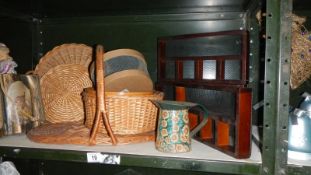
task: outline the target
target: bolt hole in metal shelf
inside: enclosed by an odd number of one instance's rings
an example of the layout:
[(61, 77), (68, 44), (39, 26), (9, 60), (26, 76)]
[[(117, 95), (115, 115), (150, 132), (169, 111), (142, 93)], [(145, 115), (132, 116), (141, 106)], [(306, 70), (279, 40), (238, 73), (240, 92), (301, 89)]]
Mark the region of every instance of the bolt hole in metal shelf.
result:
[[(158, 39), (158, 73), (157, 88), (164, 91), (166, 95), (166, 99), (182, 101), (188, 101), (202, 104), (209, 110), (211, 119), (197, 137), (198, 140), (230, 155), (236, 158), (246, 158), (250, 156), (251, 130), (251, 89), (247, 88), (248, 78), (248, 33), (245, 31), (237, 30), (239, 31), (228, 31), (208, 33), (191, 34), (174, 36), (162, 37)], [(193, 128), (202, 118), (201, 113), (194, 110), (190, 116), (191, 124)]]

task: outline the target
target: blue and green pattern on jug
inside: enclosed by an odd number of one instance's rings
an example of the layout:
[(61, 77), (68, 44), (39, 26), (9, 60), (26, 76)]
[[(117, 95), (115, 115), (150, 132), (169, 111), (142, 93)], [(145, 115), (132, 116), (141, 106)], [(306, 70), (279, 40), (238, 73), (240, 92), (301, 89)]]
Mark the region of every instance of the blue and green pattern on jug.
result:
[(182, 152), (186, 152), (190, 151), (190, 148), (191, 140), (189, 136), (190, 129), (189, 126), (188, 110), (186, 109), (184, 110), (161, 110), (159, 115), (158, 128), (156, 146), (157, 149), (164, 152), (169, 152), (173, 153)]

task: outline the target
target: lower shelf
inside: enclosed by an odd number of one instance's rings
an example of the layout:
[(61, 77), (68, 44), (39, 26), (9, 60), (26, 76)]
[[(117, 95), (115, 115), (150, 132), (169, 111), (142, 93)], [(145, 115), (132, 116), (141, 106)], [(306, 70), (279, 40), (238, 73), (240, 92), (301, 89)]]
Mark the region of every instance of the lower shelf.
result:
[[(31, 141), (24, 135), (17, 135), (0, 138), (0, 155), (3, 157), (8, 157), (34, 159), (50, 160), (69, 161), (90, 163), (87, 158), (88, 153), (95, 153), (108, 156), (118, 156), (120, 160), (118, 164), (126, 166), (152, 167), (157, 168), (162, 168), (186, 170), (191, 170), (209, 172), (225, 173), (244, 174), (260, 174), (261, 158), (260, 150), (255, 143), (252, 143), (252, 153), (250, 158), (246, 159), (236, 159), (225, 154), (210, 147), (195, 140), (192, 140), (192, 151), (187, 153), (180, 153), (176, 154), (170, 153), (163, 153), (156, 150), (153, 142), (149, 142), (134, 144), (113, 146), (101, 145), (91, 146), (69, 145), (39, 144)], [(100, 164), (104, 162), (96, 162)]]

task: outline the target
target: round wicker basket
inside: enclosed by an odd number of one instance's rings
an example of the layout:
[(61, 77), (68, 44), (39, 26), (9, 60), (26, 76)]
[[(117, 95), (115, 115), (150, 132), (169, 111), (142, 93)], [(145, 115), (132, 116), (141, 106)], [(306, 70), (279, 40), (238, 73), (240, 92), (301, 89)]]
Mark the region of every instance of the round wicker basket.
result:
[(44, 75), (42, 77), (40, 81), (41, 86), (42, 98), (45, 109), (46, 120), (53, 123), (79, 121), (83, 122), (84, 116), (83, 102), (81, 94), (84, 88), (92, 87), (92, 83), (89, 77), (88, 70), (84, 66), (77, 64), (65, 64), (63, 65), (59, 65), (51, 69)]
[(40, 76), (41, 77), (51, 69), (59, 65), (68, 64), (77, 64), (82, 65), (87, 68), (88, 68), (90, 63), (92, 60), (92, 48), (84, 44), (81, 44), (71, 43), (69, 44), (64, 44), (55, 47), (41, 58), (35, 69), (34, 74), (36, 74)]
[[(158, 109), (150, 100), (162, 100), (164, 95), (162, 92), (130, 92), (122, 94), (114, 92), (105, 92), (106, 102), (106, 106), (109, 118), (109, 122), (114, 134), (124, 135), (133, 134), (139, 134), (154, 131), (156, 126), (157, 113)], [(96, 91), (91, 88), (86, 88), (82, 94), (83, 98), (86, 117), (85, 124), (87, 128), (92, 128), (96, 110)], [(99, 133), (107, 133), (105, 127), (103, 126), (103, 122), (100, 122)]]

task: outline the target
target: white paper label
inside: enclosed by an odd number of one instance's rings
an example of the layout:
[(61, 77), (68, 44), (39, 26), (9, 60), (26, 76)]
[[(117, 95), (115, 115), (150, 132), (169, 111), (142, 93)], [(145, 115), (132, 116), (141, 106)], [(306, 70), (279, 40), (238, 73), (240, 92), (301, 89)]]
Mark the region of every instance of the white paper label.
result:
[(121, 159), (120, 155), (104, 154), (96, 152), (89, 152), (91, 153), (87, 153), (87, 162), (90, 163), (95, 163), (112, 164), (120, 164), (120, 159), (121, 161), (120, 157)]

